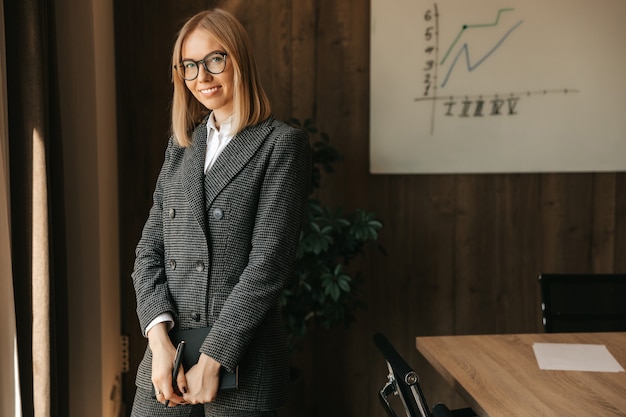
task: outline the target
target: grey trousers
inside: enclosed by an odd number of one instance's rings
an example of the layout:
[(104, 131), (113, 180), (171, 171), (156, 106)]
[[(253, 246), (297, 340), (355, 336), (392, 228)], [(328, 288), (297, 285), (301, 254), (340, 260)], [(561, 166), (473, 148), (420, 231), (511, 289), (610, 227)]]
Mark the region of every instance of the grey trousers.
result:
[(277, 417), (277, 411), (271, 411), (239, 410), (235, 409), (219, 408), (213, 404), (199, 405), (181, 405), (174, 407), (166, 407), (153, 398), (151, 392), (138, 388), (137, 389), (131, 413), (131, 417)]

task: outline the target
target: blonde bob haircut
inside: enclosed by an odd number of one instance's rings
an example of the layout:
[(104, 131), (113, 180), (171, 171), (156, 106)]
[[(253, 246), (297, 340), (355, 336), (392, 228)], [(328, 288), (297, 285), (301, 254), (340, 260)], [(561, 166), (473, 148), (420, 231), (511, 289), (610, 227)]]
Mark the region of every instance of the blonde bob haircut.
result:
[(245, 30), (241, 24), (232, 14), (220, 9), (211, 9), (197, 14), (189, 19), (180, 30), (173, 48), (172, 61), (172, 80), (174, 88), (173, 93), (171, 123), (172, 134), (179, 145), (183, 147), (189, 147), (192, 141), (190, 136), (194, 128), (208, 113), (211, 109), (207, 109), (197, 101), (187, 87), (184, 80), (176, 69), (182, 59), (182, 47), (188, 35), (197, 29), (206, 30), (216, 37), (227, 53), (227, 65), (233, 65), (234, 73), (234, 85), (232, 134), (235, 134), (248, 127), (267, 119), (271, 113), (271, 107), (267, 96), (260, 82), (257, 68), (251, 43)]

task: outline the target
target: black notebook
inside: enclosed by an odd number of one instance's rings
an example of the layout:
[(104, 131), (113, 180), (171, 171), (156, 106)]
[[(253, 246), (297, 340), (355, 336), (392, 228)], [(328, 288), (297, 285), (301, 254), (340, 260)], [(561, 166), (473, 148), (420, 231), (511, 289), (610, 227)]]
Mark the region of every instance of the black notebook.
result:
[[(177, 346), (180, 341), (184, 340), (186, 345), (183, 353), (182, 364), (185, 372), (198, 362), (200, 355), (200, 349), (210, 330), (210, 327), (175, 331), (170, 332), (170, 338), (174, 346)], [(220, 376), (220, 382), (219, 391), (227, 391), (236, 390), (238, 387), (238, 366), (233, 373), (228, 371), (222, 366)], [(153, 388), (153, 396), (154, 394), (154, 386)]]

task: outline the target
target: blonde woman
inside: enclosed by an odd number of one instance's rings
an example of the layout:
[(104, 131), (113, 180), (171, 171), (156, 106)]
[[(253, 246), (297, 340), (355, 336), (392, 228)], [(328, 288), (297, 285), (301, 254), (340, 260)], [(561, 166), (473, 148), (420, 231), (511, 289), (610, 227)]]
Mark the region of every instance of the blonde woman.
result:
[[(139, 322), (149, 344), (137, 373), (137, 390), (131, 416), (229, 416), (233, 417), (272, 416), (285, 403), (288, 378), (287, 350), (278, 299), (291, 273), (310, 182), (310, 147), (305, 134), (274, 119), (271, 114), (269, 101), (260, 83), (250, 41), (241, 24), (229, 13), (216, 9), (197, 14), (188, 20), (180, 31), (173, 49), (172, 76), (174, 87), (172, 107), (172, 131), (154, 193), (153, 204), (137, 247), (133, 274)], [(169, 337), (172, 331), (210, 327), (200, 349), (198, 363), (172, 380), (173, 362), (176, 348)], [(238, 366), (238, 389), (231, 391), (218, 390), (221, 369), (232, 371)]]

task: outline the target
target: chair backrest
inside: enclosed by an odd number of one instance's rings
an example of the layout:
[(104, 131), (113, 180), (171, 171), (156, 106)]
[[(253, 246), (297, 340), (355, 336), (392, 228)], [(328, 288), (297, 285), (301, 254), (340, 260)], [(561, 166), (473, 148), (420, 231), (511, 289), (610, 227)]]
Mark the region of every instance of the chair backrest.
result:
[(626, 331), (626, 274), (557, 274), (541, 273), (539, 277), (542, 299), (542, 310), (544, 330), (549, 333), (562, 332), (591, 332), (614, 331)]
[(387, 398), (394, 393), (399, 396), (404, 407), (405, 412), (408, 417), (432, 417), (425, 398), (419, 384), (419, 378), (416, 373), (400, 355), (384, 335), (380, 333), (376, 333), (373, 338), (375, 344), (382, 354), (387, 364), (389, 372), (388, 381), (379, 394), (380, 401), (390, 417), (397, 417), (392, 407)]

